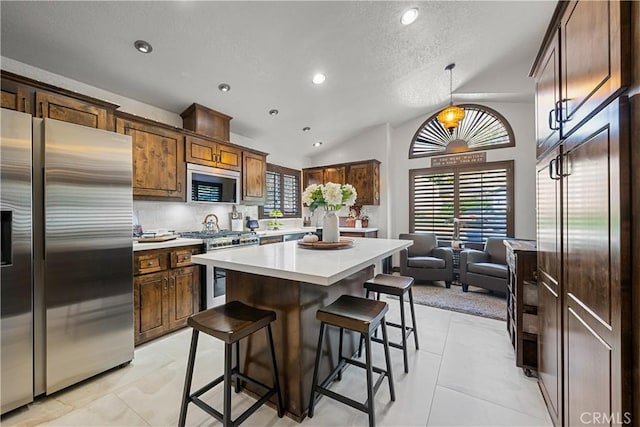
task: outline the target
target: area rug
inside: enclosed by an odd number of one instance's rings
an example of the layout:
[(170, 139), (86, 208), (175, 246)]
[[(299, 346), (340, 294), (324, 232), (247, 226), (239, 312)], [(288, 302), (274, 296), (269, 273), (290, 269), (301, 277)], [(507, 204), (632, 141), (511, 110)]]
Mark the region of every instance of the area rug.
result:
[(487, 290), (469, 285), (469, 291), (465, 293), (460, 286), (454, 284), (448, 289), (442, 284), (441, 286), (437, 281), (433, 284), (415, 282), (413, 289), (414, 303), (458, 312), (500, 320), (506, 320), (507, 316), (507, 307), (504, 295), (492, 294)]

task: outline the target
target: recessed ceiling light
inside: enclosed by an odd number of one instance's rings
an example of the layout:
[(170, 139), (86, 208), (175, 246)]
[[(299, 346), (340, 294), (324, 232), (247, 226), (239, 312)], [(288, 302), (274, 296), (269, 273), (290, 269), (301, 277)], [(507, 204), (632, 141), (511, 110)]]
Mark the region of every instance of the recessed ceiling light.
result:
[(318, 141), (318, 142), (313, 143), (313, 147), (318, 147), (322, 145), (323, 143), (322, 141)]
[(417, 8), (411, 8), (406, 11), (402, 14), (401, 21), (402, 25), (409, 25), (413, 23), (417, 18), (419, 13)]
[(134, 42), (134, 46), (139, 52), (144, 53), (148, 53), (152, 52), (153, 49), (151, 45), (147, 42), (143, 40), (138, 40)]
[(269, 115), (274, 116), (278, 115), (279, 113), (280, 112), (276, 109), (272, 109), (268, 111)]
[(325, 75), (321, 73), (318, 73), (314, 75), (312, 79), (312, 82), (317, 85), (321, 84), (326, 80), (326, 76)]
[(307, 132), (310, 131), (311, 128), (308, 126), (304, 127), (302, 129), (303, 132)]
[(231, 88), (229, 84), (225, 83), (222, 83), (218, 85), (218, 89), (222, 92), (226, 92), (230, 91)]

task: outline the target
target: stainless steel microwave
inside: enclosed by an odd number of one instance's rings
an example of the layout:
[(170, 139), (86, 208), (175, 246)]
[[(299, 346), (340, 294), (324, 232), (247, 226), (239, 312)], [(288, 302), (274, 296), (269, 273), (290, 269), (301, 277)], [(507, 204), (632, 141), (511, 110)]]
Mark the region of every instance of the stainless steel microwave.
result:
[(240, 197), (240, 172), (187, 163), (187, 201), (190, 203), (239, 203)]

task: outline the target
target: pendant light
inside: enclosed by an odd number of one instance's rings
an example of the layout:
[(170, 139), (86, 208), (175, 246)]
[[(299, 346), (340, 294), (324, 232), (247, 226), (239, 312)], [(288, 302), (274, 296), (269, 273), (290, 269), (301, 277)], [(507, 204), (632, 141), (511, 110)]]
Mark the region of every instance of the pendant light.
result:
[(438, 122), (440, 122), (448, 131), (452, 136), (454, 129), (458, 127), (460, 121), (465, 117), (465, 113), (463, 109), (457, 106), (453, 105), (452, 96), (452, 71), (455, 66), (455, 62), (446, 66), (444, 69), (450, 71), (450, 105), (439, 113), (437, 117)]

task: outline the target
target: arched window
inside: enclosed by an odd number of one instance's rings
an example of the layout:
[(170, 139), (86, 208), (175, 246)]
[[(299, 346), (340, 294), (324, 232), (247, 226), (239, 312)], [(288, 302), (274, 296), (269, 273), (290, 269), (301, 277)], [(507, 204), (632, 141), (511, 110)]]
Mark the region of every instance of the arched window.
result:
[(512, 128), (503, 116), (496, 111), (488, 107), (475, 104), (462, 104), (458, 106), (465, 110), (465, 117), (451, 135), (437, 119), (437, 113), (428, 118), (420, 127), (413, 137), (409, 152), (409, 158), (415, 158), (480, 150), (509, 147), (515, 145), (515, 141)]

